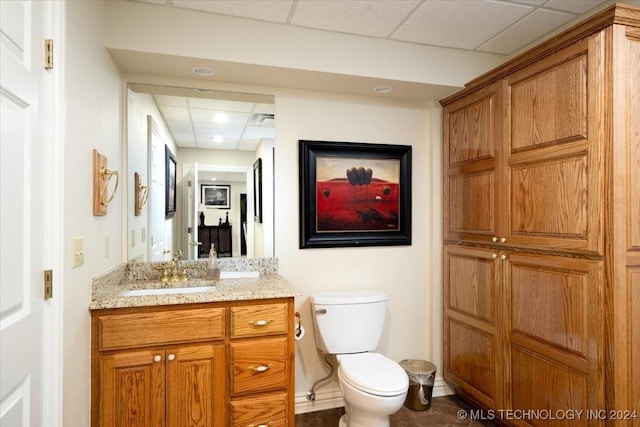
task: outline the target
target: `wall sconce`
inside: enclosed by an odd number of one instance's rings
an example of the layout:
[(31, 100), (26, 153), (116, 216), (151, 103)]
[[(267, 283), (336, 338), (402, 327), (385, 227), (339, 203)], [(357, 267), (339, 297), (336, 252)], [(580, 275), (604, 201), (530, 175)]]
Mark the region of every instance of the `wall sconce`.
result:
[(134, 212), (135, 216), (139, 216), (144, 206), (148, 200), (148, 193), (149, 189), (148, 186), (141, 183), (140, 176), (136, 171), (134, 174)]
[[(119, 175), (117, 171), (112, 171), (107, 168), (107, 157), (95, 150), (94, 148), (93, 153), (93, 216), (103, 216), (107, 214), (107, 206), (113, 199), (117, 191), (119, 182)], [(110, 195), (108, 195), (108, 188), (111, 181), (115, 175), (116, 180)]]

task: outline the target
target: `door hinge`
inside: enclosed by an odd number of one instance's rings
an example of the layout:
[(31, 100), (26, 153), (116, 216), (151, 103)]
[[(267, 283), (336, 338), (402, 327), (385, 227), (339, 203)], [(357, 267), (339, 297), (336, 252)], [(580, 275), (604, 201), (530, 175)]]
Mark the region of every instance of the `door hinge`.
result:
[(53, 67), (53, 40), (51, 39), (45, 39), (44, 42), (44, 68), (47, 69), (52, 69)]
[(192, 181), (190, 180), (188, 180), (188, 187), (191, 187), (192, 185)]
[(45, 270), (44, 273), (44, 298), (45, 300), (49, 299), (53, 297), (53, 274), (52, 270)]
[(193, 230), (192, 227), (187, 227), (187, 233), (190, 234), (194, 231)]

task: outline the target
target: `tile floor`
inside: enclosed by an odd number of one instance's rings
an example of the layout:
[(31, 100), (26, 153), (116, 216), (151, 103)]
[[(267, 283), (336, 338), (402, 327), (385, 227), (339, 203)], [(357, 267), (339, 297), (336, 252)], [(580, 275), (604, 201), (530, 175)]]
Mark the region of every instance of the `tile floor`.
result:
[[(458, 416), (458, 412), (462, 409), (469, 415), (468, 410), (473, 408), (454, 395), (453, 396), (437, 397), (433, 399), (431, 408), (425, 411), (414, 411), (403, 406), (399, 411), (391, 416), (391, 427), (411, 427), (434, 426), (444, 427), (455, 426), (459, 426), (482, 427), (482, 426), (493, 427), (493, 423), (470, 420), (468, 416), (464, 419)], [(344, 412), (344, 408), (337, 408), (328, 410), (303, 414), (299, 414), (295, 416), (296, 427), (337, 427), (341, 416)]]

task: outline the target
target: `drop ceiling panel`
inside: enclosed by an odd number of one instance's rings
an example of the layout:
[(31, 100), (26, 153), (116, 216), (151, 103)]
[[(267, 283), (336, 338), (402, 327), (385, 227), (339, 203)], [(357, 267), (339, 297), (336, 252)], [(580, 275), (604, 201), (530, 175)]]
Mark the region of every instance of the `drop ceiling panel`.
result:
[(571, 20), (574, 16), (563, 12), (542, 9), (538, 9), (524, 18), (495, 37), (479, 47), (478, 50), (494, 53), (508, 54), (516, 50), (521, 46), (526, 45), (527, 40), (536, 40), (561, 25)]
[(534, 10), (529, 6), (481, 0), (459, 0), (457, 1), (433, 1), (425, 2), (398, 30), (392, 38), (398, 40), (435, 45), (439, 45), (472, 50), (484, 43), (496, 34), (507, 29), (513, 22), (522, 18)]
[(170, 4), (177, 7), (199, 10), (215, 13), (282, 23), (286, 22), (288, 16), (294, 0), (262, 0), (254, 1), (222, 0), (209, 1), (201, 0), (170, 0)]
[(545, 7), (562, 10), (576, 14), (581, 14), (585, 13), (603, 3), (602, 0), (550, 0), (544, 4)]
[(421, 2), (414, 0), (361, 0), (339, 1), (313, 0), (303, 0), (298, 2), (290, 24), (319, 29), (377, 37), (387, 37), (406, 17)]
[(184, 107), (177, 107), (165, 105), (160, 105), (159, 108), (162, 115), (167, 121), (183, 121), (188, 122), (190, 121), (190, 117), (188, 108)]

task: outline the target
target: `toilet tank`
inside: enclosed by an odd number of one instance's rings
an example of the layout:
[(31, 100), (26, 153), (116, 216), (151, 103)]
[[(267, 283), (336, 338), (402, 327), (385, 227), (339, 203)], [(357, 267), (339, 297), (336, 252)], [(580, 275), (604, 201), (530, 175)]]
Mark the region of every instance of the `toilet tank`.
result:
[(315, 327), (315, 338), (317, 347), (325, 353), (336, 354), (357, 353), (375, 350), (381, 337), (386, 313), (387, 297), (386, 293), (374, 290), (365, 290), (361, 291), (343, 291), (311, 294), (312, 309)]

